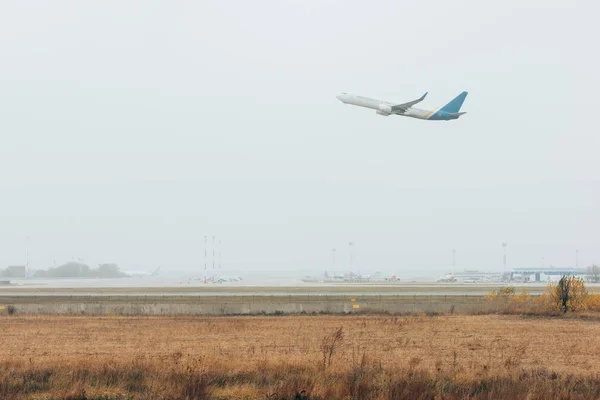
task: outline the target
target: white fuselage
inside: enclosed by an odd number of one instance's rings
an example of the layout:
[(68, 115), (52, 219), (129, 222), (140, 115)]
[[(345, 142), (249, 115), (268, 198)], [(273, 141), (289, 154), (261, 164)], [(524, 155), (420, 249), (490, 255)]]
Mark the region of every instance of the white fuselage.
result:
[[(394, 103), (350, 94), (343, 94), (336, 97), (344, 103), (371, 109), (377, 110), (378, 114), (386, 116), (393, 114), (388, 111), (391, 107), (399, 103)], [(419, 119), (427, 119), (437, 111), (437, 109), (431, 110), (424, 110), (412, 107), (410, 107), (403, 113), (395, 114)]]

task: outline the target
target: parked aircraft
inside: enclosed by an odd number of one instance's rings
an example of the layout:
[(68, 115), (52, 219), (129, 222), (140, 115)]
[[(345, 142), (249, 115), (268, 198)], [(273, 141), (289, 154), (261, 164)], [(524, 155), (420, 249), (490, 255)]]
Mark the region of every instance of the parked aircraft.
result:
[(242, 278), (238, 276), (218, 276), (220, 277), (215, 277), (215, 283), (222, 283), (233, 282), (237, 282), (242, 280)]
[(437, 282), (456, 282), (457, 280), (454, 275), (455, 274), (447, 274), (446, 276), (440, 277), (435, 281)]
[(155, 270), (151, 272), (145, 271), (124, 271), (122, 272), (128, 276), (126, 277), (133, 277), (138, 278), (150, 276), (154, 276), (158, 275), (160, 270), (160, 266), (155, 269)]
[(397, 115), (427, 120), (450, 120), (457, 119), (467, 112), (459, 112), (468, 93), (464, 91), (446, 105), (440, 108), (431, 110), (425, 110), (413, 108), (414, 105), (424, 100), (427, 94), (426, 92), (420, 99), (401, 104), (378, 100), (366, 97), (343, 93), (336, 97), (344, 103), (376, 110), (377, 114), (382, 116)]

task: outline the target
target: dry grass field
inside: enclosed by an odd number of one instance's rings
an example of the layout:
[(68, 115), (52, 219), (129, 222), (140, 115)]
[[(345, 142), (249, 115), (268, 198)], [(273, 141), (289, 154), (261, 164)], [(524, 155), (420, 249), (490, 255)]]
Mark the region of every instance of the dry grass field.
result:
[(0, 399), (362, 399), (569, 398), (600, 399), (600, 321), (595, 318), (536, 318), (511, 315), (459, 316), (359, 316), (203, 317), (139, 317), (23, 316), (0, 316)]

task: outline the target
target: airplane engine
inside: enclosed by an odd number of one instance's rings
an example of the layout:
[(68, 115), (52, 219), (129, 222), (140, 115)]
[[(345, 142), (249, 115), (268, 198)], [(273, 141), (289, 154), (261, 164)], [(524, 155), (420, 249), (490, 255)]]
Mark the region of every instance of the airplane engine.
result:
[(389, 113), (384, 112), (380, 111), (377, 111), (376, 114), (383, 116), (388, 116), (391, 114)]
[(380, 104), (378, 107), (381, 112), (388, 115), (392, 113), (392, 107), (388, 105), (384, 104)]

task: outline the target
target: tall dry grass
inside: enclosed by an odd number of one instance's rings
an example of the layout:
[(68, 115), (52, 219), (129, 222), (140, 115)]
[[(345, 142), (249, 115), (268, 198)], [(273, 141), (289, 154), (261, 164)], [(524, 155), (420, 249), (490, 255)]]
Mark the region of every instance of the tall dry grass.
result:
[(508, 315), (412, 317), (364, 316), (212, 317), (133, 317), (7, 316), (0, 318), (0, 398), (5, 399), (299, 399), (346, 399), (583, 398), (600, 398), (600, 324), (594, 320), (554, 318), (526, 318)]
[(567, 312), (576, 313), (591, 312), (596, 314), (600, 312), (600, 294), (592, 293), (588, 292), (582, 279), (571, 276), (571, 277), (564, 276), (559, 283), (548, 282), (546, 293), (536, 296), (532, 296), (526, 290), (517, 295), (515, 287), (506, 287), (500, 290), (488, 293), (485, 297), (487, 300), (494, 304), (497, 312), (513, 314), (527, 314), (551, 316), (557, 316)]

